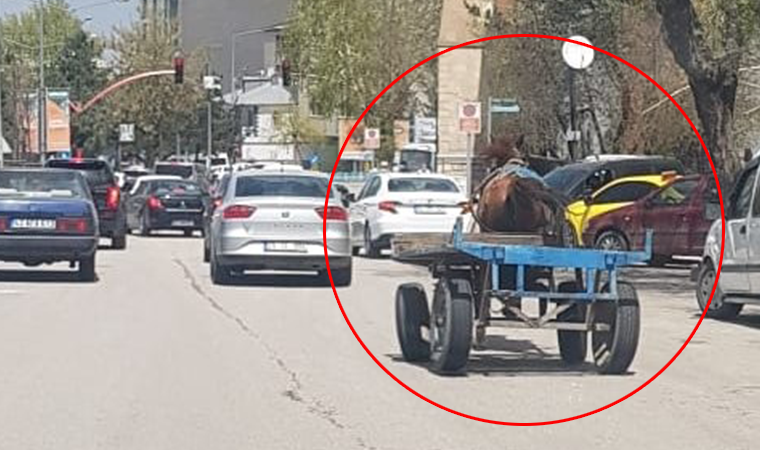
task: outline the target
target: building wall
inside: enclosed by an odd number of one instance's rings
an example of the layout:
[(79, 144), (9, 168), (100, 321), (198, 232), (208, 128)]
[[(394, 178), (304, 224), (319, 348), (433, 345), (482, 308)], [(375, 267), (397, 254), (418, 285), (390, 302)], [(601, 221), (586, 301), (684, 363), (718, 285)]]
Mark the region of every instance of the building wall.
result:
[[(180, 0), (179, 10), (182, 46), (187, 51), (206, 47), (211, 60), (213, 72), (223, 76), (224, 91), (229, 91), (231, 69), (232, 37), (234, 33), (269, 27), (283, 23), (288, 16), (291, 0)], [(260, 70), (266, 69), (265, 56), (265, 48), (272, 45), (276, 40), (275, 33), (263, 33), (255, 35), (236, 37), (236, 70), (238, 77), (244, 75), (253, 75)]]
[[(438, 168), (441, 172), (459, 176), (466, 176), (467, 152), (467, 136), (458, 131), (458, 104), (467, 101), (477, 101), (479, 97), (482, 60), (482, 47), (468, 46), (448, 53), (438, 58)], [(480, 37), (483, 31), (474, 18), (468, 11), (462, 0), (444, 0), (439, 38), (439, 51)], [(471, 0), (471, 4), (480, 0)]]

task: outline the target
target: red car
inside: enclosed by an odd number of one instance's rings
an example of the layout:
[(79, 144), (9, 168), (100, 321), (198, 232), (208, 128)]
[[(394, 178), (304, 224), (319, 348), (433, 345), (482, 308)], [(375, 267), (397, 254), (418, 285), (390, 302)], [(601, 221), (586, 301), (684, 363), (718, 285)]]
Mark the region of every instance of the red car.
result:
[(720, 217), (720, 205), (714, 177), (706, 175), (681, 177), (626, 207), (618, 209), (591, 219), (584, 231), (583, 238), (585, 245), (605, 249), (626, 250), (643, 248), (647, 228), (654, 230), (652, 265), (663, 265), (675, 255), (682, 256), (702, 256), (706, 236), (713, 221)]

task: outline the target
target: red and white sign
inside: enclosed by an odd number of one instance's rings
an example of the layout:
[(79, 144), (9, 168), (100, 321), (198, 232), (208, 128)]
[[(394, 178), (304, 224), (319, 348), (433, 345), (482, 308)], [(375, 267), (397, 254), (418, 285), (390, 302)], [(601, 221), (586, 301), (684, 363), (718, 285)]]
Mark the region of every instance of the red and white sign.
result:
[(380, 130), (373, 128), (365, 128), (364, 147), (367, 150), (376, 150), (380, 148)]
[(481, 103), (477, 102), (466, 102), (459, 105), (459, 126), (460, 132), (470, 134), (481, 134)]

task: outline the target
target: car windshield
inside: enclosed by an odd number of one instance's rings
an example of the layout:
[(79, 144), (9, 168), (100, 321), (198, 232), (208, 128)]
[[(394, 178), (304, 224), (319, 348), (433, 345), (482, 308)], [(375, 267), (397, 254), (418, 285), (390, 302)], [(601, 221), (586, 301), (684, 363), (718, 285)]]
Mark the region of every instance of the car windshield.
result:
[(561, 193), (568, 194), (581, 182), (595, 171), (596, 165), (586, 164), (573, 164), (566, 166), (560, 167), (553, 170), (544, 177), (545, 182), (552, 188)]
[(154, 182), (152, 188), (152, 192), (157, 195), (199, 195), (201, 191), (200, 187), (195, 183), (179, 180), (163, 180)]
[(250, 176), (238, 178), (235, 187), (235, 197), (294, 197), (317, 198), (325, 198), (328, 190), (328, 183), (326, 179), (320, 177), (300, 176)]
[(114, 181), (114, 177), (109, 165), (103, 161), (85, 161), (63, 160), (52, 160), (47, 163), (47, 167), (53, 168), (75, 170), (83, 174), (89, 185), (92, 187), (112, 184)]
[(193, 173), (193, 167), (188, 165), (174, 164), (160, 164), (156, 166), (155, 171), (156, 175), (169, 175), (178, 176), (182, 178), (188, 178), (192, 177)]
[(6, 171), (0, 173), (0, 199), (15, 198), (86, 198), (87, 194), (79, 179), (74, 173), (60, 172), (28, 171)]
[(389, 180), (388, 185), (389, 192), (429, 192), (452, 193), (456, 193), (460, 192), (458, 186), (450, 180), (438, 178), (400, 178)]
[(413, 170), (432, 169), (432, 153), (420, 150), (402, 150), (400, 156), (400, 163), (408, 170)]

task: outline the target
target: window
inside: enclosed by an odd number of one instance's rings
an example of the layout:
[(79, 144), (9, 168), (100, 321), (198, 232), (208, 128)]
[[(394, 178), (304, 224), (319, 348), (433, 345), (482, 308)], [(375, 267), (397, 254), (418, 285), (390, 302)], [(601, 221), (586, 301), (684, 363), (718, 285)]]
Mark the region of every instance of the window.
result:
[(633, 202), (647, 195), (656, 189), (656, 186), (649, 183), (639, 182), (626, 182), (611, 187), (603, 191), (594, 200), (594, 204), (603, 204), (614, 203)]
[(306, 176), (250, 176), (238, 178), (235, 187), (235, 197), (291, 197), (320, 198), (324, 199), (327, 195), (328, 183), (326, 179)]
[(88, 198), (88, 193), (83, 183), (76, 173), (66, 172), (20, 171), (7, 171), (0, 174), (0, 199), (37, 198)]
[(114, 177), (110, 167), (106, 162), (97, 160), (89, 160), (79, 161), (62, 159), (58, 160), (53, 159), (47, 163), (47, 167), (61, 169), (76, 170), (83, 174), (88, 183), (92, 187), (96, 187), (104, 185), (109, 185), (114, 183)]
[(178, 180), (163, 180), (155, 183), (152, 187), (151, 193), (152, 192), (157, 195), (164, 195), (168, 194), (181, 195), (199, 195), (201, 191), (199, 186), (194, 183)]
[(730, 210), (729, 219), (737, 219), (746, 218), (749, 212), (752, 198), (752, 193), (754, 189), (755, 179), (757, 171), (757, 166), (744, 173), (737, 185)]
[(699, 182), (698, 180), (691, 179), (689, 180), (681, 180), (676, 182), (665, 188), (656, 195), (653, 200), (654, 204), (658, 206), (675, 206), (684, 204), (689, 200), (694, 190), (698, 186)]
[(450, 193), (458, 193), (459, 189), (456, 184), (447, 179), (431, 178), (401, 178), (389, 180), (388, 186), (389, 192), (427, 192)]
[(373, 197), (377, 195), (379, 191), (381, 186), (381, 182), (379, 177), (375, 177), (371, 182), (365, 194), (365, 198), (369, 198)]
[(156, 166), (155, 171), (156, 175), (161, 175), (178, 176), (182, 178), (188, 178), (192, 177), (194, 173), (193, 166), (189, 165), (171, 164), (160, 164)]

